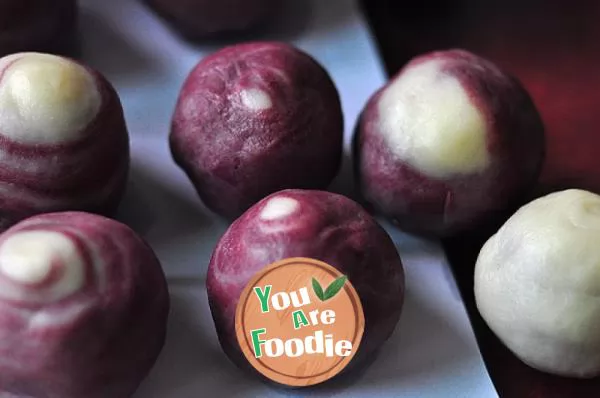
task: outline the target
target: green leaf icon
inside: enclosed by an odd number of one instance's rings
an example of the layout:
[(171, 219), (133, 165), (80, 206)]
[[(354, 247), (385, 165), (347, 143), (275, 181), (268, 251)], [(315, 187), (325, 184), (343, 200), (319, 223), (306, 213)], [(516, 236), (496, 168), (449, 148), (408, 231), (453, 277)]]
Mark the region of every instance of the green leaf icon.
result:
[(312, 283), (313, 289), (317, 297), (322, 301), (324, 301), (324, 293), (322, 288), (318, 281), (314, 278), (312, 278)]
[(323, 296), (323, 300), (321, 301), (325, 301), (330, 299), (334, 297), (343, 287), (347, 279), (347, 275), (346, 277), (345, 275), (338, 278), (329, 285), (325, 291)]

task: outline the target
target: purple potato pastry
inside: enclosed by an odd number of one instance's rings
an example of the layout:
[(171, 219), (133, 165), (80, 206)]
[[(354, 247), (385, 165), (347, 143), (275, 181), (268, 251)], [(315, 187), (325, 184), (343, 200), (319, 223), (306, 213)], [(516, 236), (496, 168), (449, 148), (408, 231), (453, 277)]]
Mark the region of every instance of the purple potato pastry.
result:
[(325, 189), (335, 177), (340, 167), (343, 147), (343, 117), (340, 100), (336, 87), (326, 71), (309, 55), (287, 44), (271, 42), (258, 42), (227, 47), (203, 59), (190, 74), (181, 91), (173, 118), (170, 139), (171, 151), (176, 162), (187, 174), (207, 207), (216, 213), (230, 219), (236, 218), (255, 203), (270, 194), (288, 188), (311, 189)]
[(69, 59), (53, 55), (37, 53), (18, 53), (0, 59), (0, 229), (5, 229), (16, 222), (35, 214), (55, 211), (78, 210), (110, 215), (117, 208), (125, 189), (129, 168), (129, 138), (120, 101), (111, 84), (96, 71)]
[(390, 336), (398, 323), (403, 305), (405, 277), (402, 263), (394, 243), (385, 231), (366, 211), (353, 201), (338, 194), (313, 190), (285, 190), (266, 197), (250, 209), (232, 224), (218, 243), (212, 255), (207, 274), (207, 288), (209, 303), (221, 346), (230, 359), (241, 368), (250, 369), (237, 341), (235, 329), (235, 312), (242, 291), (250, 280), (257, 272), (276, 261), (293, 257), (308, 257), (323, 261), (338, 269), (347, 276), (359, 295), (365, 315), (365, 332), (359, 349), (349, 368), (353, 368), (379, 349)]
[(463, 50), (450, 50), (430, 53), (414, 58), (388, 83), (370, 98), (360, 119), (354, 143), (355, 165), (358, 182), (364, 198), (375, 210), (391, 219), (404, 229), (437, 236), (448, 236), (478, 225), (494, 212), (503, 210), (517, 200), (534, 185), (540, 173), (545, 151), (543, 123), (529, 95), (519, 82), (489, 61)]
[(60, 54), (70, 53), (75, 47), (77, 36), (78, 7), (76, 0), (0, 0), (0, 57), (19, 52), (32, 51)]
[(282, 0), (149, 0), (143, 0), (167, 21), (183, 36), (191, 40), (199, 40), (209, 37), (246, 31), (267, 21)]
[(116, 221), (101, 216), (79, 212), (40, 214), (21, 222), (0, 235), (0, 397), (53, 398), (129, 398), (153, 366), (164, 344), (170, 301), (165, 277), (160, 264), (150, 247), (128, 227)]

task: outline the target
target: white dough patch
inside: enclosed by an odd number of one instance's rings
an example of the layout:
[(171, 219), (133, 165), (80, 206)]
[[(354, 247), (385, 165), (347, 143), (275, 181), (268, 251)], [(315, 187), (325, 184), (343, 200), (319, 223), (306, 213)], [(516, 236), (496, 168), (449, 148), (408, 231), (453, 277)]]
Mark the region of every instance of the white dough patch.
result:
[(286, 197), (276, 197), (269, 200), (263, 208), (260, 214), (260, 219), (267, 221), (271, 221), (281, 219), (287, 217), (291, 215), (298, 209), (299, 205), (298, 201), (294, 199)]
[(52, 263), (62, 264), (62, 271), (61, 278), (44, 293), (47, 299), (54, 300), (68, 295), (83, 287), (84, 281), (84, 264), (73, 241), (62, 233), (50, 231), (24, 231), (16, 233), (5, 240), (0, 247), (0, 272), (16, 282), (24, 284), (34, 284), (43, 282), (49, 275), (52, 270)]
[(248, 108), (255, 111), (258, 111), (270, 109), (272, 106), (272, 101), (269, 95), (265, 91), (254, 88), (243, 90), (240, 93), (242, 103)]
[(551, 194), (531, 202), (515, 213), (493, 237), (489, 239), (480, 252), (475, 268), (475, 293), (478, 309), (490, 327), (509, 349), (525, 362), (542, 371), (573, 377), (592, 377), (600, 374), (600, 266), (600, 196), (585, 191), (572, 189)]
[(53, 55), (34, 53), (23, 53), (0, 59), (0, 68), (11, 62), (0, 81), (0, 133), (18, 142), (34, 144), (54, 144), (72, 141), (80, 138), (85, 128), (96, 116), (100, 109), (102, 99), (94, 79), (86, 69), (72, 61)]
[(64, 308), (60, 311), (39, 311), (32, 315), (29, 321), (29, 327), (38, 329), (55, 327), (66, 324), (77, 318), (79, 316), (91, 305), (87, 300), (84, 300), (73, 304)]
[(386, 142), (394, 155), (427, 175), (438, 178), (461, 174), (475, 173), (486, 168), (490, 161), (486, 143), (486, 125), (485, 118), (474, 105), (458, 79), (441, 71), (442, 63), (436, 60), (430, 60), (408, 68), (384, 90), (378, 102), (379, 126)]

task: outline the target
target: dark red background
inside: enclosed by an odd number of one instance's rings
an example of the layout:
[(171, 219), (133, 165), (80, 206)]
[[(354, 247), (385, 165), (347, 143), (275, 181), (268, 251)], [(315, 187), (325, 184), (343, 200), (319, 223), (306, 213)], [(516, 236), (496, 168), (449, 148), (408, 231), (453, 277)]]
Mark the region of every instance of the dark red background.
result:
[[(547, 132), (547, 158), (540, 184), (535, 190), (536, 195), (558, 189), (576, 187), (600, 192), (600, 1), (536, 0), (403, 0), (363, 0), (363, 5), (377, 39), (389, 74), (394, 74), (411, 57), (428, 51), (452, 48), (463, 48), (488, 58), (519, 78), (531, 93), (543, 117)], [(543, 374), (524, 365), (499, 342), (483, 322), (475, 308), (472, 291), (474, 262), (482, 244), (514, 209), (508, 209), (506, 215), (484, 227), (443, 242), (467, 306), (483, 356), (493, 381), (501, 397), (516, 398), (586, 398), (600, 397), (600, 380), (571, 380)]]

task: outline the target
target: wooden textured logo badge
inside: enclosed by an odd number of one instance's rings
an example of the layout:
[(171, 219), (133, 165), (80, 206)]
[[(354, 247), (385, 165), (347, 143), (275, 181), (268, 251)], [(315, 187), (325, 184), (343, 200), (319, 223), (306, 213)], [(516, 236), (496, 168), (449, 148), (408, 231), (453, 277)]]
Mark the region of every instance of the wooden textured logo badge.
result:
[(335, 268), (323, 262), (308, 258), (289, 258), (270, 265), (254, 276), (242, 293), (236, 312), (236, 330), (238, 342), (245, 356), (255, 369), (268, 378), (280, 384), (297, 387), (309, 386), (321, 383), (335, 376), (349, 364), (359, 347), (364, 331), (364, 314), (358, 295), (348, 279)]

